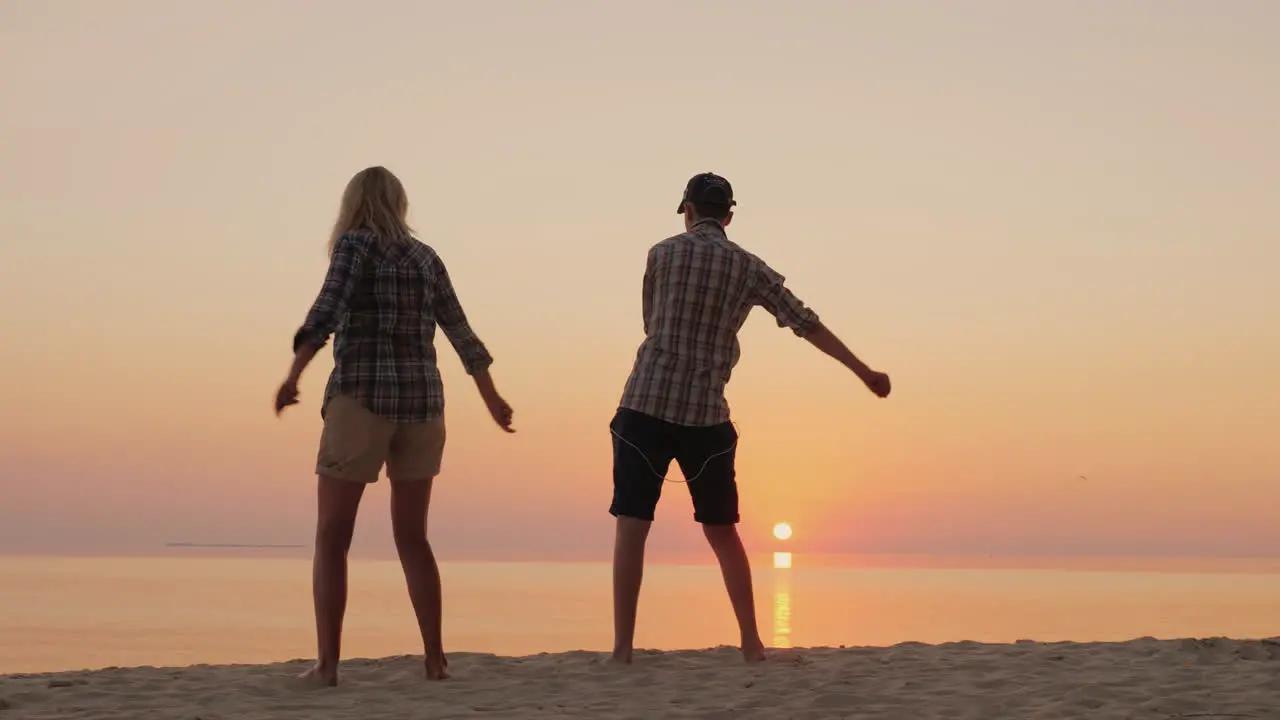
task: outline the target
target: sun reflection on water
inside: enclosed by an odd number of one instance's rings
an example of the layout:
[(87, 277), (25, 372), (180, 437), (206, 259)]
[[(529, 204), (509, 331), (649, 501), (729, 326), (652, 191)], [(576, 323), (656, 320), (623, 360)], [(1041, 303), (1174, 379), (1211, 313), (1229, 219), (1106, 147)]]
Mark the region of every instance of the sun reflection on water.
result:
[(790, 581), (791, 553), (775, 553), (773, 578), (774, 582), (773, 595), (773, 609), (772, 616), (773, 622), (772, 647), (782, 649), (791, 649), (791, 594)]

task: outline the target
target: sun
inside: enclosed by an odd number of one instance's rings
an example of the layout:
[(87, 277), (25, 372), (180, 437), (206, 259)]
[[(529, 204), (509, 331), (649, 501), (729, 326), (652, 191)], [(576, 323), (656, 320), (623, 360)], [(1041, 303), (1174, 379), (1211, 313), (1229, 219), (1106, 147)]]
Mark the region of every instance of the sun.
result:
[(773, 534), (776, 539), (782, 541), (789, 539), (792, 535), (792, 528), (787, 522), (778, 522), (773, 528)]

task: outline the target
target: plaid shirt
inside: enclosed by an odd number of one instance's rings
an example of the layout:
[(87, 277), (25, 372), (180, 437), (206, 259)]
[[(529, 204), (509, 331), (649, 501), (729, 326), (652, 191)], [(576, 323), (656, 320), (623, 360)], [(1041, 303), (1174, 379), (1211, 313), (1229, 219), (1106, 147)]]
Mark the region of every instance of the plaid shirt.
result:
[(361, 232), (342, 236), (336, 243), (321, 291), (294, 339), (294, 350), (303, 344), (323, 346), (334, 333), (334, 367), (325, 390), (325, 404), (337, 394), (350, 395), (362, 400), (370, 411), (393, 422), (414, 423), (443, 417), (444, 399), (434, 343), (437, 322), (458, 353), (468, 375), (484, 371), (493, 363), (490, 355), (468, 323), (441, 258), (428, 246), (410, 237), (400, 241), (380, 239)]
[(639, 349), (631, 376), (625, 386), (620, 406), (676, 424), (691, 426), (713, 425), (729, 421), (729, 407), (723, 393), (741, 353), (737, 335), (753, 307), (759, 305), (773, 315), (779, 324), (803, 336), (817, 326), (820, 319), (784, 286), (785, 278), (757, 257), (731, 242), (719, 222), (703, 219), (690, 231), (660, 242), (649, 251), (643, 285), (644, 340)]

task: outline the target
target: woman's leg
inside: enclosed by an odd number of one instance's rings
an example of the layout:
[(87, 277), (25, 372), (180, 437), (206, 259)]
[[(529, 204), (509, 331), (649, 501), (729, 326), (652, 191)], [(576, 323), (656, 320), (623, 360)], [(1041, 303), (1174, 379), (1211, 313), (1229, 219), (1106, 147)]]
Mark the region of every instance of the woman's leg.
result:
[(427, 679), (436, 680), (448, 678), (442, 643), (442, 594), (439, 570), (426, 534), (427, 516), (433, 479), (425, 478), (417, 480), (392, 480), (391, 494), (393, 535), (424, 645), (424, 660)]
[(318, 659), (315, 667), (303, 676), (328, 685), (336, 685), (342, 627), (347, 598), (347, 555), (350, 548), (360, 501), (365, 487), (364, 483), (341, 480), (321, 475), (318, 484), (318, 512), (313, 565), (313, 594), (317, 633)]

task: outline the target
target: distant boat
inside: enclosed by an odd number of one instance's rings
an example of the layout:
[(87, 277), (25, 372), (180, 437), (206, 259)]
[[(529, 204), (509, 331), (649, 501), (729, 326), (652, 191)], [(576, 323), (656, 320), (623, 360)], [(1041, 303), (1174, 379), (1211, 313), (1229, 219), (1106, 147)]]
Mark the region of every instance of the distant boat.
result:
[(226, 543), (202, 543), (180, 542), (168, 542), (164, 546), (174, 548), (227, 548), (250, 549), (299, 549), (307, 546), (298, 544), (248, 544)]

